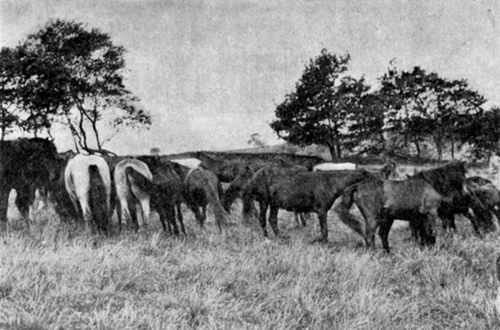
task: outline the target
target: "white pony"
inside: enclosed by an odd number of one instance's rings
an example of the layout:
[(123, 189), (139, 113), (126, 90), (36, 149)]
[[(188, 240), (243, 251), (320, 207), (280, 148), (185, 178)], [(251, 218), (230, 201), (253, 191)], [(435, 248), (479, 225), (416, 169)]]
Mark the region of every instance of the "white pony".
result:
[(358, 167), (358, 165), (354, 163), (338, 163), (326, 162), (328, 163), (324, 163), (318, 164), (313, 167), (313, 171), (328, 171), (347, 170), (356, 170)]
[(78, 154), (68, 162), (64, 173), (65, 187), (79, 217), (93, 230), (94, 223), (99, 230), (106, 233), (108, 229), (110, 214), (111, 179), (109, 167), (106, 162), (102, 157), (94, 155), (86, 155)]
[(150, 215), (150, 195), (139, 187), (132, 178), (128, 177), (126, 173), (127, 168), (130, 167), (141, 174), (149, 180), (153, 181), (153, 176), (147, 164), (139, 160), (130, 158), (121, 161), (115, 166), (114, 177), (114, 182), (116, 191), (117, 209), (120, 229), (123, 219), (131, 220), (135, 230), (137, 231), (139, 227), (137, 220), (137, 202), (141, 206), (143, 223), (148, 223)]

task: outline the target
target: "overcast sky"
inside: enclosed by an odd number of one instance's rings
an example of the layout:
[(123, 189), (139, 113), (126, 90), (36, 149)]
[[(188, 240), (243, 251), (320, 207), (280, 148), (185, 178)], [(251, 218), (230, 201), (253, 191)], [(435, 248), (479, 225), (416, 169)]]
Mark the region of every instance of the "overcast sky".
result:
[[(104, 146), (121, 154), (149, 153), (150, 147), (159, 147), (163, 153), (205, 149), (223, 150), (246, 147), (251, 134), (258, 133), (271, 144), (279, 142), (268, 124), (273, 120), (275, 108), (294, 87), (309, 60), (319, 55), (322, 48), (339, 55), (351, 53), (350, 74), (356, 77), (364, 75), (369, 83), (375, 84), (378, 77), (385, 73), (392, 58), (399, 69), (408, 69), (417, 65), (448, 78), (464, 78), (493, 104), (500, 105), (500, 10), (498, 1), (458, 1), (357, 1), (345, 0), (228, 1), (108, 0), (104, 1), (48, 0), (0, 0), (0, 46), (15, 46), (30, 33), (38, 32), (50, 19), (76, 20), (110, 34), (113, 42), (126, 48), (127, 88), (140, 98), (142, 106), (152, 114), (153, 124), (149, 131), (126, 131)], [(62, 132), (55, 137), (58, 148), (63, 151), (71, 147), (69, 135)]]

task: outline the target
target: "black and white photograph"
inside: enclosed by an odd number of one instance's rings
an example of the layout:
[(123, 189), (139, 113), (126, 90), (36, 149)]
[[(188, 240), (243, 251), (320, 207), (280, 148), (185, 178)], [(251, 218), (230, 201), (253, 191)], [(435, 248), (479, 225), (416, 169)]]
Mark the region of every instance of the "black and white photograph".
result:
[(338, 329), (353, 330), (500, 329), (500, 2), (493, 0), (106, 0), (0, 0), (0, 330), (124, 329)]

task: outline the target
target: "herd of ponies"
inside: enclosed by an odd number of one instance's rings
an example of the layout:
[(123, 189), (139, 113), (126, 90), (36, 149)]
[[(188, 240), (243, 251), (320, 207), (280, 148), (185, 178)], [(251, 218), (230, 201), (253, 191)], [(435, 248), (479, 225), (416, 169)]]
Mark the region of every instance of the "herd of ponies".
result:
[[(157, 211), (163, 230), (175, 235), (186, 234), (181, 207), (184, 203), (193, 213), (200, 228), (204, 228), (207, 217), (207, 205), (212, 209), (216, 225), (220, 231), (230, 224), (229, 213), (234, 212), (233, 204), (236, 199), (242, 200), (242, 220), (247, 221), (259, 221), (263, 234), (268, 237), (267, 223), (277, 238), (283, 236), (278, 227), (278, 213), (280, 209), (294, 212), (296, 221), (304, 227), (311, 218), (311, 214), (315, 213), (319, 222), (320, 233), (316, 241), (328, 242), (327, 215), (332, 208), (340, 220), (363, 238), (368, 247), (375, 247), (375, 234), (378, 230), (384, 251), (390, 252), (388, 236), (395, 219), (409, 221), (412, 236), (423, 245), (433, 245), (436, 240), (435, 226), (438, 222), (447, 230), (455, 229), (455, 215), (461, 215), (469, 219), (475, 232), (480, 236), (498, 229), (500, 198), (497, 182), (478, 176), (468, 176), (466, 162), (453, 161), (404, 178), (398, 177), (395, 162), (388, 162), (374, 170), (351, 163), (329, 163), (319, 157), (284, 154), (253, 154), (193, 152), (182, 159), (164, 156), (146, 156), (126, 157), (91, 154), (58, 153), (54, 143), (46, 139), (34, 138), (0, 142), (0, 178), (3, 183), (0, 187), (0, 223), (6, 224), (9, 192), (13, 189), (17, 191), (15, 203), (22, 216), (28, 218), (37, 191), (51, 202), (61, 218), (73, 218), (91, 228), (92, 232), (109, 233), (113, 224), (120, 229), (126, 225), (137, 231), (139, 227), (139, 215), (147, 224), (152, 211)], [(492, 155), (490, 163), (490, 178), (499, 175), (500, 158)], [(116, 209), (118, 221), (115, 225), (111, 220)], [(360, 211), (354, 215), (354, 206)]]

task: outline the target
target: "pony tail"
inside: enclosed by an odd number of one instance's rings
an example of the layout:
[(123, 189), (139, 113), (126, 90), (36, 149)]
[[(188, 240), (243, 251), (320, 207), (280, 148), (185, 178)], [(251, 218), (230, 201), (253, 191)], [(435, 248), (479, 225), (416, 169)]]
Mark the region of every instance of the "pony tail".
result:
[(251, 216), (254, 212), (255, 210), (255, 206), (253, 202), (251, 187), (251, 185), (246, 185), (243, 190), (242, 196), (243, 206), (242, 213), (245, 221), (248, 222)]
[(156, 189), (156, 185), (152, 182), (149, 179), (133, 168), (129, 166), (125, 169), (128, 184), (130, 185), (130, 179), (132, 178), (139, 188), (144, 191), (151, 196), (154, 195)]
[(108, 198), (106, 189), (104, 181), (100, 173), (98, 166), (93, 164), (88, 167), (89, 173), (90, 182), (89, 199), (89, 205), (91, 213), (93, 217), (94, 222), (101, 231), (107, 233), (108, 229), (109, 221), (109, 210), (107, 202)]
[(228, 221), (228, 214), (224, 209), (221, 203), (217, 188), (210, 180), (206, 180), (205, 186), (204, 185), (208, 201), (212, 207), (217, 225), (220, 231), (222, 225), (227, 225)]
[(341, 200), (339, 204), (335, 210), (339, 215), (340, 218), (342, 222), (348, 221), (348, 223), (351, 218), (351, 216), (349, 212), (349, 211), (354, 202), (354, 194), (357, 190), (358, 186), (359, 185), (355, 184), (348, 187), (343, 191)]

